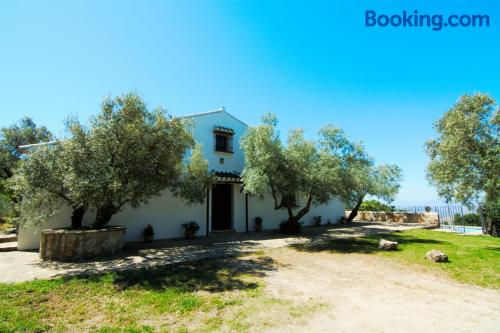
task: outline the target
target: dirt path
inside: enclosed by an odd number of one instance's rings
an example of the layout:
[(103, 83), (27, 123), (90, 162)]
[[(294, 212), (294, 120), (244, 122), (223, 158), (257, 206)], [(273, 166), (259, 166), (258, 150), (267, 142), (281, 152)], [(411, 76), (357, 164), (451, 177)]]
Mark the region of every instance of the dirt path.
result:
[(111, 258), (104, 258), (97, 260), (64, 263), (53, 261), (41, 261), (37, 252), (19, 251), (0, 253), (0, 283), (5, 282), (10, 283), (28, 281), (36, 278), (43, 279), (72, 274), (90, 274), (108, 271), (131, 270), (207, 258), (224, 257), (237, 255), (262, 249), (272, 249), (309, 241), (317, 237), (355, 237), (414, 228), (422, 226), (411, 224), (386, 224), (378, 222), (367, 223), (355, 222), (348, 225), (335, 225), (316, 228), (305, 228), (300, 236), (284, 236), (274, 231), (247, 234), (241, 233), (214, 235), (209, 238), (201, 238), (194, 240), (160, 240), (152, 244), (145, 244), (141, 242), (127, 244), (129, 248), (119, 255)]
[(269, 275), (266, 282), (268, 290), (277, 297), (296, 301), (313, 300), (326, 304), (324, 308), (320, 308), (307, 322), (305, 326), (296, 327), (284, 324), (271, 332), (496, 332), (500, 332), (500, 292), (462, 284), (452, 281), (443, 276), (408, 269), (404, 266), (385, 259), (369, 255), (317, 253), (292, 252), (286, 249), (271, 251), (271, 255), (281, 266)]

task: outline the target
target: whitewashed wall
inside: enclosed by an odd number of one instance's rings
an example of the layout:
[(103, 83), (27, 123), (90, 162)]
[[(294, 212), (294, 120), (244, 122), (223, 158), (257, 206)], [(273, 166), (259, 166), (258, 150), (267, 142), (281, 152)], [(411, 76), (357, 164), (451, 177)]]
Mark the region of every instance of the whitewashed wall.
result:
[[(197, 142), (202, 144), (203, 148), (203, 152), (209, 163), (209, 168), (219, 171), (230, 172), (242, 172), (244, 165), (244, 156), (239, 144), (240, 139), (246, 131), (248, 126), (225, 111), (216, 112), (201, 114), (188, 117), (194, 121), (194, 136)], [(230, 128), (235, 131), (233, 138), (233, 149), (234, 153), (214, 152), (214, 135), (213, 130), (214, 126), (222, 126)], [(224, 158), (224, 164), (220, 164), (220, 158)]]
[[(142, 234), (145, 227), (149, 224), (153, 226), (156, 239), (183, 237), (184, 231), (181, 225), (191, 221), (195, 221), (200, 224), (199, 234), (204, 235), (206, 232), (206, 204), (189, 206), (185, 205), (183, 201), (178, 198), (173, 197), (170, 192), (166, 191), (161, 196), (150, 200), (147, 204), (135, 209), (130, 206), (126, 206), (124, 210), (113, 216), (110, 225), (118, 225), (126, 227), (126, 241), (137, 241), (142, 240)], [(24, 250), (35, 249), (39, 248), (40, 232), (45, 229), (54, 228), (69, 227), (71, 219), (71, 209), (65, 207), (54, 217), (47, 223), (37, 226), (30, 226), (26, 228), (20, 228), (18, 235), (18, 250)], [(85, 214), (84, 221), (84, 225), (90, 225), (94, 218), (96, 212), (90, 211)]]
[[(206, 235), (206, 204), (187, 206), (181, 199), (173, 197), (170, 192), (165, 191), (162, 196), (151, 200), (147, 204), (135, 209), (128, 206), (121, 212), (113, 216), (110, 225), (118, 225), (126, 227), (126, 241), (142, 241), (142, 233), (147, 224), (151, 224), (155, 232), (155, 239), (162, 239), (183, 237), (184, 230), (181, 225), (190, 221), (195, 221), (201, 226), (198, 235), (202, 236)], [(248, 208), (249, 214), (249, 230), (254, 231), (254, 218), (258, 216), (263, 217), (263, 229), (266, 230), (279, 228), (279, 223), (288, 218), (285, 210), (275, 210), (272, 199), (269, 195), (262, 199), (257, 196), (250, 196)], [(20, 228), (18, 236), (18, 250), (27, 250), (39, 248), (40, 231), (45, 229), (66, 227), (70, 226), (71, 208), (62, 208), (59, 214), (43, 225)], [(335, 224), (344, 213), (344, 205), (336, 199), (328, 204), (320, 206), (313, 206), (310, 211), (302, 220), (305, 225), (310, 225), (313, 216), (321, 215), (324, 224), (329, 219)], [(238, 232), (246, 231), (245, 208), (245, 195), (241, 191), (241, 185), (233, 184), (233, 205), (232, 209), (233, 223), (233, 229)], [(85, 214), (84, 225), (90, 225), (94, 218), (94, 212), (90, 211)], [(211, 219), (211, 208), (208, 215)]]
[[(254, 230), (254, 218), (258, 216), (263, 218), (263, 230), (279, 228), (279, 224), (288, 218), (287, 211), (283, 209), (277, 210), (274, 209), (274, 202), (271, 196), (269, 195), (262, 198), (258, 196), (253, 196), (249, 198), (249, 222), (250, 230)], [(344, 205), (338, 200), (332, 200), (327, 204), (319, 206), (311, 206), (310, 210), (301, 220), (304, 226), (311, 225), (313, 216), (322, 216), (322, 224), (326, 224), (328, 219), (330, 219), (331, 223), (336, 223), (339, 221), (340, 217), (344, 215)]]

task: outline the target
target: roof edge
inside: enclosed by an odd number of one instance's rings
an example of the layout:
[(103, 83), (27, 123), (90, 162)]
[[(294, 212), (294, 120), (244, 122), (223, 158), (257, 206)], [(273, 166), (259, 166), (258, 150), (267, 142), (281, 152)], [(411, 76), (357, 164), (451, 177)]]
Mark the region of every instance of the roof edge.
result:
[(223, 112), (225, 113), (234, 119), (238, 121), (248, 127), (249, 125), (243, 121), (239, 119), (227, 111), (226, 111), (225, 107), (221, 107), (221, 108), (205, 112), (196, 113), (182, 116), (177, 117), (180, 118), (189, 118), (194, 117), (203, 116), (216, 113)]
[(21, 145), (20, 144), (19, 149), (27, 149), (39, 146), (51, 145), (54, 144), (59, 143), (59, 141), (51, 141), (47, 142), (43, 142), (34, 144)]

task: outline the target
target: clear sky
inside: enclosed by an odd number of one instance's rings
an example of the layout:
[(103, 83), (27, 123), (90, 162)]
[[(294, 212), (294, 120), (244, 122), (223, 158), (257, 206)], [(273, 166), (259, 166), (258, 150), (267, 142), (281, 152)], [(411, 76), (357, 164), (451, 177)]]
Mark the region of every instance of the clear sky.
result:
[[(293, 127), (303, 127), (311, 137), (324, 124), (331, 123), (344, 129), (353, 140), (362, 140), (378, 162), (397, 163), (405, 172), (405, 181), (395, 204), (424, 204), (437, 202), (437, 196), (425, 179), (426, 156), (423, 150), (424, 141), (434, 136), (432, 125), (463, 93), (486, 92), (500, 100), (500, 2), (492, 0), (374, 1), (168, 1), (0, 1), (0, 126), (7, 126), (26, 114), (58, 134), (62, 134), (64, 118), (71, 113), (84, 120), (98, 112), (102, 97), (136, 89), (153, 106), (162, 105), (175, 115), (203, 112), (224, 106), (228, 111), (249, 124), (256, 124), (264, 112), (276, 112), (282, 132)], [(364, 27), (365, 10), (374, 10), (379, 13), (396, 14), (404, 10), (433, 14), (486, 14), (490, 16), (490, 28), (449, 28), (437, 31), (427, 28)]]

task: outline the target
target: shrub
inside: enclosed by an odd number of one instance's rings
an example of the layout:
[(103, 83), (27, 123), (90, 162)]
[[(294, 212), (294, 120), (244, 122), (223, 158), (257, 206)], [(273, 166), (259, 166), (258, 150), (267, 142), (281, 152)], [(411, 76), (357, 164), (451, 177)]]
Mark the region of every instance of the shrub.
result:
[(478, 214), (472, 213), (468, 213), (470, 214), (465, 214), (462, 216), (459, 214), (455, 214), (454, 218), (454, 222), (455, 224), (473, 226), (480, 226), (481, 224), (480, 217)]
[(373, 211), (390, 212), (394, 210), (388, 205), (383, 203), (376, 200), (366, 200), (368, 201), (363, 201), (360, 208), (360, 211)]

